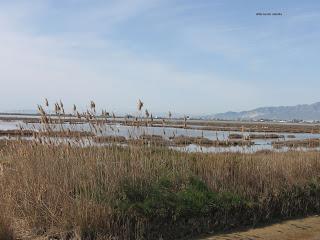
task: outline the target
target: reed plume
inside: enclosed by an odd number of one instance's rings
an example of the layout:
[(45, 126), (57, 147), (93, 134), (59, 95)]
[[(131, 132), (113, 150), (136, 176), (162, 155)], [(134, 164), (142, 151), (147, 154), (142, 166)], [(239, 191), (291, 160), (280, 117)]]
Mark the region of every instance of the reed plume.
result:
[(140, 112), (141, 110), (142, 109), (144, 104), (143, 103), (139, 98), (138, 102), (137, 107)]

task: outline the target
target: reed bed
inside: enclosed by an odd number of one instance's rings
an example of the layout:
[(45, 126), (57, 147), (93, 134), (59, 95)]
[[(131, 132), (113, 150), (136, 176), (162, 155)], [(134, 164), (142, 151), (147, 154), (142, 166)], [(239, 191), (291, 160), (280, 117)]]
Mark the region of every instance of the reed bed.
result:
[(0, 130), (0, 136), (11, 137), (19, 137), (17, 136), (26, 137), (31, 137), (37, 132), (35, 132), (31, 130)]
[(241, 140), (230, 139), (228, 140), (211, 140), (207, 138), (203, 137), (199, 137), (181, 136), (177, 136), (173, 137), (170, 137), (173, 146), (186, 146), (192, 144), (208, 147), (221, 147), (240, 146), (249, 146), (254, 144), (254, 142), (245, 139)]
[[(142, 125), (146, 126), (165, 127), (206, 130), (213, 131), (225, 131), (248, 132), (281, 133), (307, 133), (316, 134), (320, 133), (320, 125), (317, 123), (276, 123), (248, 122), (226, 121), (210, 120), (212, 121), (200, 120), (193, 120), (189, 122), (185, 121), (187, 119), (173, 119), (170, 117), (164, 117), (160, 119), (154, 119), (148, 111), (148, 116), (139, 115), (139, 124), (136, 117), (115, 117), (104, 111), (102, 114), (96, 114), (95, 121), (103, 124), (107, 119), (110, 123), (119, 124), (130, 126), (137, 126)], [(49, 114), (51, 123), (59, 124), (59, 123), (82, 124), (87, 123), (87, 119), (84, 117), (88, 114), (86, 112), (82, 113), (77, 113), (83, 118), (79, 118), (73, 114), (64, 114), (63, 118), (58, 114)], [(23, 116), (8, 117), (0, 116), (0, 120), (7, 121), (14, 121), (19, 120), (28, 123), (37, 123), (41, 122), (40, 116), (29, 117), (27, 118)]]
[(77, 234), (84, 239), (170, 239), (177, 239), (215, 230), (224, 230), (239, 226), (248, 225), (271, 221), (277, 218), (284, 218), (309, 214), (319, 212), (320, 189), (319, 180), (320, 164), (318, 152), (257, 153), (253, 154), (227, 153), (216, 154), (194, 153), (184, 153), (160, 147), (149, 147), (142, 145), (91, 147), (78, 147), (67, 145), (46, 145), (27, 142), (11, 142), (1, 148), (1, 165), (0, 190), (1, 212), (6, 212), (5, 219), (6, 224), (5, 229), (13, 229), (16, 236), (23, 239), (31, 239), (41, 236), (54, 236), (65, 233), (73, 235)]
[(97, 143), (127, 143), (127, 139), (123, 136), (97, 136), (93, 138), (93, 141)]
[(272, 142), (272, 146), (276, 148), (288, 147), (291, 148), (297, 148), (301, 147), (306, 148), (316, 148), (320, 147), (320, 139), (316, 138), (310, 138), (312, 139), (294, 140), (280, 141), (276, 141)]
[[(320, 213), (320, 153), (316, 151), (308, 152), (289, 151), (284, 153), (264, 152), (250, 154), (240, 153), (191, 153), (176, 151), (156, 142), (163, 141), (157, 136), (138, 138), (139, 142), (129, 143), (121, 147), (117, 143), (105, 145), (58, 143), (46, 140), (44, 136), (37, 135), (32, 141), (12, 140), (1, 140), (0, 146), (0, 239), (82, 239), (91, 240), (184, 239), (208, 232), (226, 230), (243, 226), (252, 226), (280, 219)], [(95, 134), (105, 127), (94, 123), (95, 104), (91, 104), (91, 108), (87, 116)], [(50, 130), (50, 118), (45, 113), (44, 109), (39, 108), (44, 131)], [(55, 106), (58, 113), (63, 112), (63, 107), (61, 103)], [(140, 100), (138, 106), (140, 112), (144, 104)]]
[(17, 129), (12, 130), (0, 130), (0, 136), (11, 137), (31, 137), (38, 136), (57, 137), (82, 137), (93, 136), (95, 135), (91, 132), (83, 131), (72, 131), (68, 129), (69, 130), (63, 131), (38, 131), (22, 129)]
[[(247, 140), (262, 139), (284, 139), (285, 137), (284, 135), (274, 134), (276, 133), (268, 134), (252, 134), (246, 135), (234, 133), (230, 134), (229, 134), (228, 138), (231, 139), (243, 139)], [(294, 135), (290, 135), (288, 136), (292, 136), (296, 137)]]
[(291, 134), (287, 135), (287, 138), (296, 138), (296, 136)]

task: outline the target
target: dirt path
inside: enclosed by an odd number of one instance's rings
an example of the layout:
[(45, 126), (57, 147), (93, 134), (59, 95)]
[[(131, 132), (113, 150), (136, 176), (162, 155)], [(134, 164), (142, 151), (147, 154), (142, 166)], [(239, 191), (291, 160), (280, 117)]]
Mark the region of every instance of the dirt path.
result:
[(258, 228), (240, 232), (236, 232), (227, 234), (223, 234), (205, 238), (200, 239), (203, 240), (320, 240), (320, 216), (315, 216), (302, 219), (286, 221), (282, 223), (276, 224), (269, 226)]

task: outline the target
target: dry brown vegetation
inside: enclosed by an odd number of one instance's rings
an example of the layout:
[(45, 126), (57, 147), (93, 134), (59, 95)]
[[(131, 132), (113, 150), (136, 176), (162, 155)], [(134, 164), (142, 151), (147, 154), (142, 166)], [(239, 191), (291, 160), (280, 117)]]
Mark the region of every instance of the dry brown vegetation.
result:
[(247, 139), (275, 139), (284, 138), (284, 135), (274, 134), (249, 134), (247, 137)]
[(253, 132), (263, 132), (268, 133), (273, 132), (278, 133), (276, 132), (297, 133), (320, 133), (320, 124), (304, 124), (282, 123), (263, 123), (245, 122), (223, 121), (193, 121), (191, 125), (189, 122), (189, 126), (202, 126), (201, 130), (225, 131), (230, 131)]
[(0, 239), (3, 240), (13, 240), (15, 239), (14, 230), (10, 222), (10, 217), (6, 215), (5, 211), (3, 211), (3, 209), (0, 208), (0, 210), (2, 210), (0, 216)]
[[(66, 145), (57, 146), (37, 144), (30, 142), (11, 142), (2, 147), (0, 160), (3, 170), (0, 180), (0, 191), (1, 211), (5, 210), (8, 214), (4, 216), (7, 224), (1, 228), (10, 230), (14, 226), (15, 234), (22, 238), (41, 236), (53, 236), (58, 233), (80, 234), (83, 239), (99, 239), (99, 236), (110, 237), (117, 239), (157, 239), (162, 236), (166, 239), (177, 239), (173, 236), (192, 235), (212, 229), (221, 229), (267, 221), (276, 217), (287, 217), (319, 211), (319, 203), (320, 191), (313, 192), (309, 185), (318, 181), (320, 169), (319, 152), (258, 153), (254, 154), (226, 153), (217, 154), (191, 153), (183, 153), (163, 148), (153, 148), (136, 145), (123, 148), (115, 146), (95, 147), (74, 147)], [(199, 196), (204, 201), (201, 190), (197, 189), (185, 196), (191, 198), (180, 206), (170, 207), (160, 192), (168, 190), (170, 194), (185, 192), (183, 185), (188, 188), (189, 177), (195, 177), (204, 183), (213, 194), (229, 194), (234, 200), (226, 199), (224, 204), (230, 204), (231, 213), (222, 206), (211, 209), (211, 213), (203, 212), (207, 203), (196, 200)], [(165, 178), (171, 188), (153, 192), (154, 184), (159, 184)], [(148, 200), (153, 203), (145, 202), (149, 194), (161, 194)], [(154, 216), (151, 211), (161, 210), (164, 215)], [(24, 225), (8, 225), (13, 220)], [(186, 213), (180, 215), (174, 212), (178, 209)], [(222, 216), (228, 212), (229, 217), (225, 220)], [(186, 210), (190, 207), (198, 210)], [(166, 221), (173, 225), (168, 226)], [(22, 227), (27, 229), (20, 231)]]
[(296, 138), (296, 136), (294, 135), (290, 135), (292, 134), (288, 135), (287, 134), (287, 138)]
[(121, 136), (97, 136), (93, 138), (93, 141), (97, 143), (114, 143), (112, 142), (121, 143), (127, 143), (127, 139), (125, 137)]
[(38, 131), (21, 129), (19, 130), (0, 130), (0, 136), (11, 137), (33, 137), (37, 136), (42, 137), (40, 136), (53, 137), (84, 137), (93, 136), (95, 135), (91, 132), (81, 131), (73, 131), (69, 130), (63, 131)]
[(254, 144), (253, 142), (244, 140), (243, 141), (233, 140), (211, 140), (207, 138), (201, 137), (178, 136), (177, 136), (169, 138), (172, 140), (172, 144), (176, 146), (184, 146), (192, 144), (209, 147), (211, 146), (214, 147), (221, 147), (240, 146), (249, 146)]
[[(125, 146), (110, 144), (100, 146), (89, 144), (56, 143), (47, 140), (45, 135), (37, 134), (32, 141), (2, 140), (0, 144), (0, 229), (0, 239), (77, 239), (93, 240), (162, 239), (183, 239), (210, 231), (223, 230), (246, 225), (253, 225), (274, 220), (320, 212), (320, 152), (288, 152), (284, 153), (262, 152), (252, 154), (238, 153), (191, 153), (175, 151), (160, 143), (165, 139), (156, 135), (143, 135), (132, 142), (128, 141)], [(97, 133), (102, 126), (94, 121), (95, 104), (92, 102), (86, 118)], [(215, 144), (215, 142), (205, 138), (186, 138), (181, 135), (179, 141), (192, 143)], [(39, 107), (43, 129), (50, 129), (50, 118), (42, 107)], [(102, 137), (91, 137), (99, 143), (112, 141), (116, 143), (124, 139)], [(64, 113), (62, 102), (54, 106), (58, 114)], [(140, 100), (138, 105), (140, 109), (144, 106)], [(246, 142), (234, 140), (235, 144)], [(74, 138), (82, 139), (81, 135)]]
[[(233, 134), (229, 134), (228, 138), (231, 139), (243, 139), (247, 140), (262, 139), (274, 139), (285, 138), (284, 135), (274, 134), (252, 134), (246, 135), (234, 133)], [(291, 134), (290, 136), (292, 136)]]
[(231, 139), (243, 139), (246, 137), (242, 134), (234, 133), (230, 133), (232, 134), (229, 134), (228, 138)]
[[(172, 118), (154, 119), (148, 111), (148, 117), (136, 118), (116, 118), (115, 116), (111, 117), (109, 113), (104, 112), (101, 115), (89, 117), (87, 112), (75, 114), (75, 116), (71, 114), (61, 117), (61, 113), (50, 116), (50, 123), (57, 124), (65, 123), (78, 124), (86, 123), (90, 120), (103, 125), (106, 121), (113, 124), (117, 123), (130, 126), (143, 126), (166, 127), (194, 129), (217, 131), (224, 131), (253, 132), (276, 133), (280, 132), (285, 133), (320, 133), (320, 124), (298, 124), (292, 123), (248, 122), (224, 121), (215, 121), (195, 120), (189, 121), (185, 119), (170, 119)], [(1, 116), (0, 120), (11, 121), (20, 120), (26, 123), (37, 123), (41, 122), (40, 117), (31, 117), (27, 118), (22, 116), (12, 117), (6, 116), (8, 117)]]
[(311, 139), (295, 140), (282, 141), (278, 141), (272, 142), (273, 147), (278, 148), (284, 147), (295, 148), (303, 147), (306, 148), (313, 148), (320, 147), (320, 139), (314, 138)]
[(19, 136), (31, 137), (32, 136), (36, 133), (35, 132), (31, 130), (0, 130), (0, 136), (14, 137)]

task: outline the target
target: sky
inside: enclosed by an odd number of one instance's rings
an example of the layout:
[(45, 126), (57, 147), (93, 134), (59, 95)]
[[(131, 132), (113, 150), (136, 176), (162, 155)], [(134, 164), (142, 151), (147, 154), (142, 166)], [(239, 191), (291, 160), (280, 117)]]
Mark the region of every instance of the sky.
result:
[[(209, 114), (231, 110), (238, 111), (264, 106), (293, 105), (320, 101), (320, 1), (316, 0), (195, 0), (16, 0), (0, 0), (0, 111), (34, 109), (47, 98), (50, 103), (61, 100), (70, 107), (74, 102), (80, 109), (88, 106), (91, 100), (95, 101), (97, 106), (120, 113), (136, 111), (136, 103), (139, 97), (150, 112), (167, 112), (193, 114)], [(282, 13), (282, 16), (256, 16), (257, 12), (274, 13)]]

